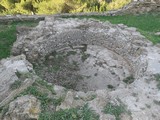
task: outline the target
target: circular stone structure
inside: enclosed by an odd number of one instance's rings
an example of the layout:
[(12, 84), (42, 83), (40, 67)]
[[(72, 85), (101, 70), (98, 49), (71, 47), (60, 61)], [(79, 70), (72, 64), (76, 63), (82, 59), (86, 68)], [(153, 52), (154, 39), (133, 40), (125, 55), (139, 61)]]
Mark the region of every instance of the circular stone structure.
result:
[(91, 19), (65, 19), (53, 17), (46, 17), (45, 21), (41, 21), (37, 27), (32, 29), (30, 28), (22, 28), (27, 30), (23, 33), (19, 30), (20, 34), (18, 35), (17, 40), (13, 45), (12, 54), (17, 55), (22, 53), (26, 55), (27, 59), (36, 66), (35, 69), (40, 76), (46, 80), (52, 83), (60, 85), (77, 90), (83, 91), (87, 91), (101, 89), (115, 89), (123, 84), (128, 83), (132, 83), (133, 79), (137, 79), (143, 75), (147, 68), (147, 61), (145, 56), (147, 55), (147, 51), (146, 47), (152, 43), (146, 41), (144, 37), (140, 33), (136, 31), (136, 28), (128, 27), (122, 24), (114, 25), (108, 22), (102, 22)]

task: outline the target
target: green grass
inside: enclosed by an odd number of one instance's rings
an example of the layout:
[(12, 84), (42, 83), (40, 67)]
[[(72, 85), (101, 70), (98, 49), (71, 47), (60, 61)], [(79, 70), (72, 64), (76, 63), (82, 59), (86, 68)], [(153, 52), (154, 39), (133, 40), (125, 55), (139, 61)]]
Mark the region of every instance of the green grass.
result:
[(9, 109), (9, 105), (7, 105), (3, 107), (0, 107), (0, 115), (2, 115), (2, 119), (8, 111)]
[[(138, 31), (148, 39), (154, 43), (154, 44), (159, 43), (160, 43), (160, 36), (153, 35), (155, 34), (153, 33), (160, 31), (160, 16), (159, 14), (155, 14), (147, 13), (149, 14), (137, 15), (132, 15), (114, 16), (87, 16), (77, 17), (80, 18), (92, 18), (97, 19), (101, 21), (107, 21), (107, 20), (114, 24), (119, 24), (121, 23), (126, 25), (130, 27), (136, 27)], [(0, 59), (5, 58), (9, 56), (10, 56), (10, 51), (12, 46), (16, 39), (16, 28), (17, 24), (19, 26), (25, 25), (26, 26), (35, 26), (37, 25), (37, 21), (22, 21), (20, 22), (0, 23)], [(57, 69), (59, 68), (54, 68)]]
[(160, 74), (156, 74), (154, 75), (156, 82), (157, 80), (157, 88), (160, 89)]
[(16, 98), (22, 96), (27, 95), (31, 95), (35, 96), (39, 101), (40, 99), (41, 105), (41, 111), (44, 112), (48, 112), (51, 105), (52, 106), (57, 106), (61, 104), (61, 103), (64, 99), (62, 97), (60, 98), (52, 98), (48, 97), (48, 93), (43, 93), (40, 91), (39, 90), (37, 87), (38, 86), (31, 86), (26, 89), (26, 90), (16, 97)]
[(38, 86), (40, 83), (40, 85), (45, 87), (47, 89), (53, 93), (51, 94), (56, 94), (54, 90), (54, 86), (51, 84), (47, 84), (49, 83), (45, 81), (39, 78), (40, 79), (37, 79), (35, 83), (33, 85), (37, 86), (36, 85)]
[(103, 112), (107, 114), (110, 114), (115, 116), (116, 118), (116, 120), (121, 120), (120, 117), (121, 114), (126, 112), (126, 110), (124, 106), (125, 105), (119, 104), (121, 105), (113, 105), (112, 103), (108, 103), (104, 108)]
[(10, 51), (13, 44), (16, 40), (16, 26), (36, 26), (38, 22), (36, 21), (22, 21), (24, 22), (20, 21), (22, 22), (14, 22), (4, 23), (0, 23), (0, 59), (5, 58), (9, 56), (10, 56)]
[(130, 84), (134, 82), (135, 79), (132, 75), (127, 77), (122, 81), (125, 82), (126, 84)]
[(10, 87), (13, 91), (14, 90), (20, 87), (22, 83), (22, 81), (20, 80), (15, 80), (17, 81), (13, 81), (15, 82), (11, 84)]
[(85, 60), (87, 60), (88, 57), (89, 59), (90, 54), (82, 53), (81, 59), (83, 63)]
[(54, 105), (55, 106), (60, 105), (61, 101), (62, 102), (61, 98), (59, 99), (52, 98), (48, 97), (48, 93), (39, 90), (39, 86), (40, 88), (39, 84), (41, 85), (42, 83), (45, 88), (46, 86), (46, 89), (51, 90), (51, 92), (54, 96), (55, 92), (53, 91), (53, 87), (52, 89), (51, 85), (49, 85), (43, 81), (41, 80), (36, 80), (33, 84), (33, 85), (29, 87), (17, 96), (16, 95), (15, 99), (18, 97), (26, 95), (31, 95), (35, 96), (39, 101), (40, 99), (41, 105), (41, 110), (43, 111), (47, 111), (50, 105)]
[[(121, 24), (121, 23), (126, 25), (130, 27), (136, 27), (139, 32), (155, 44), (158, 43), (160, 43), (160, 37), (153, 34), (156, 32), (160, 31), (160, 14), (154, 13), (147, 13), (149, 14), (135, 15), (131, 15), (115, 16), (87, 16), (75, 17), (77, 18), (81, 18), (79, 19), (86, 18), (92, 18), (102, 21), (109, 21), (114, 24)], [(75, 18), (74, 16), (71, 17)]]
[(99, 116), (92, 111), (88, 106), (87, 104), (82, 107), (80, 108), (73, 108), (64, 110), (60, 110), (55, 112), (49, 112), (41, 113), (39, 117), (39, 120), (98, 120), (99, 118)]

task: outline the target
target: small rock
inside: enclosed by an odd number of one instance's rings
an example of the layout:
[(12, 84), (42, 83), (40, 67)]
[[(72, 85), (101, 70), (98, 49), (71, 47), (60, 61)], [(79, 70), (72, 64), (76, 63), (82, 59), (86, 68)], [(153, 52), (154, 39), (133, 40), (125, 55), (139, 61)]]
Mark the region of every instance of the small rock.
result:
[(97, 93), (97, 97), (91, 101), (87, 102), (89, 103), (89, 107), (91, 107), (96, 113), (101, 114), (101, 112), (106, 104), (107, 104), (109, 100), (108, 99), (108, 95), (106, 91), (104, 90), (97, 90), (96, 93)]
[(155, 34), (156, 36), (160, 36), (160, 32), (156, 32)]
[(62, 109), (67, 109), (74, 108), (80, 106), (82, 106), (86, 103), (82, 100), (76, 100), (74, 99), (75, 97), (73, 92), (72, 91), (68, 91), (68, 93), (67, 93), (64, 101), (62, 102), (60, 106), (57, 106), (56, 111)]
[[(100, 120), (116, 120), (115, 116), (113, 115), (108, 114), (104, 114), (100, 116)], [(123, 120), (122, 118), (121, 120)]]
[(49, 56), (50, 61), (52, 59), (54, 59), (54, 56)]
[(124, 113), (120, 115), (120, 119), (123, 120), (132, 120), (131, 116), (125, 113)]
[(56, 94), (57, 97), (61, 97), (65, 95), (66, 93), (66, 89), (64, 87), (56, 85), (54, 85), (54, 90)]
[(41, 112), (40, 107), (40, 103), (34, 96), (28, 95), (24, 95), (26, 96), (19, 97), (15, 100), (10, 103), (9, 105), (9, 109), (5, 116), (4, 120), (27, 120), (31, 119), (38, 120), (39, 114)]

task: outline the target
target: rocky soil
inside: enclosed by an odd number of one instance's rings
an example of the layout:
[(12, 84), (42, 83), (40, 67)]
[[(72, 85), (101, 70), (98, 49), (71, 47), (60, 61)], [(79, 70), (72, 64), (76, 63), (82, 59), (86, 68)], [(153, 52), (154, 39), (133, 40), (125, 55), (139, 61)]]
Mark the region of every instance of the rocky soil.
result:
[[(0, 61), (0, 102), (1, 120), (19, 120), (38, 119), (40, 114), (45, 111), (48, 111), (53, 113), (62, 109), (67, 109), (81, 107), (87, 104), (88, 106), (98, 114), (100, 120), (159, 120), (160, 116), (160, 86), (160, 48), (155, 46), (137, 31), (136, 28), (128, 27), (122, 24), (114, 25), (108, 22), (102, 22), (91, 19), (85, 19), (81, 20), (77, 19), (64, 19), (56, 17), (46, 17), (44, 21), (41, 21), (37, 27), (33, 28), (19, 28), (18, 31), (17, 40), (14, 44), (12, 50), (12, 57)], [(118, 115), (109, 112), (108, 109), (116, 109), (115, 105), (120, 107), (117, 108), (125, 108)]]

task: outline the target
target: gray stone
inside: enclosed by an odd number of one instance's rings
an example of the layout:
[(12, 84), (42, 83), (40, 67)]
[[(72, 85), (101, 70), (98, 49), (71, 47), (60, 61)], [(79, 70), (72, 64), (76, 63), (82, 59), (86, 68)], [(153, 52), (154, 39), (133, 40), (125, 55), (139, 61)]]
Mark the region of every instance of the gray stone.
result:
[[(17, 75), (16, 74), (17, 71), (23, 74), (24, 73), (30, 73), (28, 72), (33, 70), (33, 69), (32, 65), (27, 61), (24, 55), (19, 55), (21, 56), (11, 57), (6, 59), (2, 59), (0, 62), (0, 79), (1, 77), (0, 82), (0, 103), (6, 98), (10, 95), (13, 90), (10, 87), (15, 81), (19, 79)], [(23, 81), (22, 82), (23, 84)]]
[(9, 105), (9, 109), (7, 113), (6, 112), (4, 120), (27, 120), (31, 119), (38, 120), (39, 116), (40, 111), (41, 113), (40, 107), (40, 103), (34, 96), (26, 95), (25, 96), (19, 97), (15, 100), (10, 103)]
[(56, 98), (60, 98), (65, 96), (67, 91), (66, 90), (64, 87), (56, 85), (54, 85), (54, 89), (56, 96)]
[(76, 100), (73, 92), (72, 91), (68, 91), (64, 100), (61, 104), (60, 106), (57, 106), (56, 111), (60, 110), (61, 109), (68, 109), (77, 107), (82, 106), (86, 103), (82, 100), (81, 99), (77, 100)]
[[(114, 115), (106, 114), (102, 114), (104, 115), (100, 116), (100, 120), (116, 120), (115, 116)], [(123, 120), (123, 119), (122, 118), (122, 120)]]
[(156, 36), (160, 36), (160, 32), (156, 32), (155, 34)]

